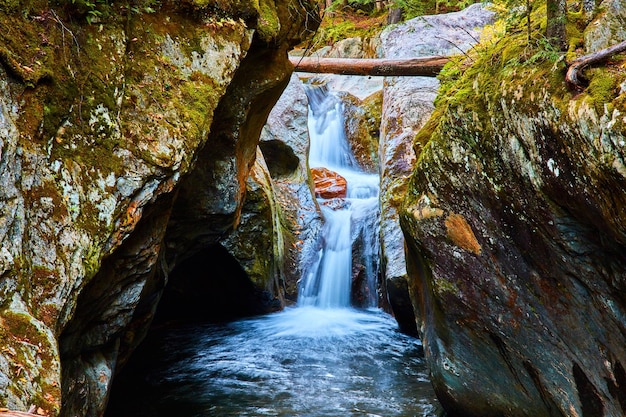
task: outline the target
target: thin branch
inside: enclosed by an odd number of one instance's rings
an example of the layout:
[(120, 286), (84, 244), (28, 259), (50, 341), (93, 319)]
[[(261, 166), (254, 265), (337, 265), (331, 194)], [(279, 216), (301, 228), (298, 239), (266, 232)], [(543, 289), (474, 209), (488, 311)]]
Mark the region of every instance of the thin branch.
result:
[(433, 36), (437, 39), (439, 39), (447, 42), (457, 49), (465, 56), (468, 58), (470, 58), (468, 54), (454, 42), (453, 42), (448, 39), (441, 37), (437, 36)]
[(72, 37), (77, 48), (78, 52), (80, 52), (80, 47), (78, 41), (75, 36), (73, 32), (68, 28), (66, 27), (57, 14), (53, 9), (50, 10), (54, 18), (54, 19), (62, 28), (62, 38), (64, 43), (65, 35), (65, 31), (67, 31)]
[(616, 54), (626, 51), (626, 41), (625, 41), (612, 46), (587, 55), (582, 56), (576, 59), (569, 64), (565, 78), (566, 83), (568, 87), (577, 91), (582, 91), (586, 87), (587, 81), (584, 76), (583, 72), (587, 67), (604, 61)]

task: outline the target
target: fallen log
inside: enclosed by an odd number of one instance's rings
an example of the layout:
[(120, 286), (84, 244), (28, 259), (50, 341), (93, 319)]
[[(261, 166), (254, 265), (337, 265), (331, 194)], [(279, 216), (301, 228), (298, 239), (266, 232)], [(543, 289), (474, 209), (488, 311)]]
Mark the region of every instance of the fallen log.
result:
[(616, 54), (626, 51), (626, 41), (625, 41), (612, 46), (587, 55), (582, 56), (569, 63), (565, 78), (566, 83), (569, 88), (579, 91), (581, 91), (586, 87), (587, 81), (583, 74), (583, 72), (587, 67), (601, 62)]
[(449, 57), (441, 56), (426, 57), (406, 59), (367, 59), (300, 57), (289, 57), (297, 72), (324, 73), (329, 73), (345, 75), (390, 76), (424, 76), (435, 77), (450, 59)]

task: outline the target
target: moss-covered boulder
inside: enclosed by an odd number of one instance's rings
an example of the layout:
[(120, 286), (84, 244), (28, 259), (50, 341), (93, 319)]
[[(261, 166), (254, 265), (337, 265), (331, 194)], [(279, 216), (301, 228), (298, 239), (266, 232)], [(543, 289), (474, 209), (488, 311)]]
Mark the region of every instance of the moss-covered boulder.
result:
[[(404, 244), (404, 239), (399, 223), (399, 208), (407, 188), (407, 181), (417, 160), (416, 153), (413, 149), (413, 140), (419, 130), (429, 119), (440, 82), (433, 77), (386, 77), (383, 93), (382, 123), (380, 127), (379, 162), (381, 178), (381, 249), (383, 269), (383, 280), (391, 308), (403, 331), (416, 333), (415, 317), (408, 291)], [(482, 4), (475, 4), (460, 12), (419, 17), (389, 28), (381, 34), (381, 49), (384, 57), (396, 59), (435, 55), (453, 55), (471, 48), (479, 37), (480, 29), (493, 20), (493, 13)]]
[(622, 416), (625, 412), (626, 276), (626, 92), (624, 88), (623, 57), (617, 57), (610, 65), (588, 71), (590, 86), (580, 94), (566, 90), (563, 60), (542, 42), (539, 32), (529, 45), (524, 34), (509, 26), (508, 32), (471, 54), (474, 62), (462, 71), (449, 66), (433, 118), (419, 134), (414, 147), (420, 154), (402, 207), (401, 223), (407, 242), (407, 264), (414, 305), (419, 306), (418, 324), (437, 395), (448, 412), (468, 416), (550, 417), (559, 416)]
[(307, 2), (148, 2), (50, 2), (37, 0), (0, 2), (0, 164), (0, 340), (0, 405), (23, 411), (33, 406), (49, 415), (101, 416), (114, 372), (144, 336), (170, 272), (179, 261), (222, 239), (237, 225), (245, 195), (246, 180), (254, 162), (259, 133), (272, 106), (289, 79), (291, 70), (286, 51), (299, 40), (315, 8)]

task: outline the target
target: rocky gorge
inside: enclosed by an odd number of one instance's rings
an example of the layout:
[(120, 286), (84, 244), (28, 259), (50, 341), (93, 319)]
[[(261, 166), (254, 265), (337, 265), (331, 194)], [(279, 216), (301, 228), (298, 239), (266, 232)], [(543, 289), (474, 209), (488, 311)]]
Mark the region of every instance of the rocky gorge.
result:
[[(254, 167), (258, 139), (269, 112), (289, 81), (292, 70), (286, 51), (317, 25), (315, 5), (304, 2), (175, 2), (124, 4), (99, 2), (80, 5), (42, 2), (0, 2), (1, 45), (0, 158), (2, 215), (0, 223), (0, 341), (0, 406), (16, 410), (35, 410), (47, 415), (94, 416), (103, 414), (113, 375), (145, 335), (170, 275), (176, 276), (176, 267), (199, 268), (218, 259), (224, 268), (240, 272), (239, 260), (252, 273), (235, 275), (246, 281), (234, 299), (245, 298), (245, 311), (256, 312), (279, 308), (285, 297), (279, 288), (281, 243), (273, 239), (277, 215), (260, 199), (267, 190), (267, 168)], [(249, 224), (241, 212), (245, 204), (247, 210), (257, 209), (266, 222), (254, 251), (225, 241), (232, 229)], [(176, 313), (194, 314), (192, 309)]]
[[(618, 66), (606, 65), (588, 70), (588, 86), (583, 92), (569, 90), (563, 81), (564, 62), (523, 56), (523, 49), (513, 35), (504, 42), (496, 40), (479, 53), (474, 63), (445, 88), (429, 125), (418, 134), (414, 146), (419, 156), (401, 211), (401, 222), (407, 241), (407, 264), (412, 297), (436, 392), (447, 410), (466, 416), (622, 416), (626, 411), (624, 377), (624, 309), (626, 185), (624, 126), (625, 77), (622, 59), (617, 59)], [(604, 2), (595, 19), (585, 27), (579, 46), (589, 53), (623, 40), (614, 32), (602, 37), (596, 28), (622, 27), (624, 16), (610, 11), (625, 7), (623, 2)], [(600, 93), (603, 81), (607, 89)]]
[[(296, 300), (299, 282), (319, 246), (323, 218), (316, 201), (308, 165), (307, 96), (286, 55), (317, 23), (315, 5), (301, 2), (191, 2), (71, 7), (43, 2), (0, 2), (0, 24), (13, 29), (0, 35), (0, 206), (0, 407), (53, 416), (102, 416), (113, 381), (154, 322), (182, 319), (229, 319), (280, 310)], [(380, 298), (404, 332), (420, 336), (436, 394), (450, 416), (622, 416), (626, 410), (624, 280), (626, 276), (626, 189), (623, 60), (588, 71), (589, 87), (583, 92), (569, 91), (563, 80), (565, 60), (530, 49), (514, 29), (494, 25), (476, 46), (482, 26), (494, 22), (494, 12), (477, 4), (461, 12), (414, 19), (386, 30), (376, 42), (365, 41), (356, 54), (389, 57), (460, 54), (438, 79), (421, 77), (387, 78), (362, 100), (345, 94), (346, 124), (361, 165), (381, 174), (381, 217)], [(605, 0), (591, 19), (579, 24), (579, 47), (588, 53), (622, 40), (624, 2)], [(382, 106), (379, 116), (365, 102)], [(197, 279), (211, 269), (215, 278)]]

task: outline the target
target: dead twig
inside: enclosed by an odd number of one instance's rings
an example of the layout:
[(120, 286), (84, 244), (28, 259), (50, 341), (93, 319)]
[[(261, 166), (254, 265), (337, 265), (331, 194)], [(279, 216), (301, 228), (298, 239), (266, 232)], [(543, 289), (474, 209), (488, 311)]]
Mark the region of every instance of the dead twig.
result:
[(586, 68), (590, 66), (604, 61), (616, 54), (626, 51), (626, 41), (625, 41), (612, 46), (587, 55), (582, 56), (569, 63), (565, 78), (565, 82), (569, 88), (577, 91), (581, 91), (585, 89), (587, 85), (587, 81), (583, 73)]

